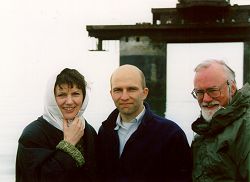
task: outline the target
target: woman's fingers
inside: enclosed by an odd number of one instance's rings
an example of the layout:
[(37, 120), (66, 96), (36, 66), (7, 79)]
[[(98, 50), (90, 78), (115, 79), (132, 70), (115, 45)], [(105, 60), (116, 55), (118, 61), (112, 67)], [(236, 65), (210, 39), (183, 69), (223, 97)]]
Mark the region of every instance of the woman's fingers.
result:
[(84, 128), (85, 124), (81, 121), (79, 117), (76, 117), (69, 125), (68, 121), (64, 121), (64, 140), (65, 140), (70, 143), (74, 145), (78, 142), (83, 135), (84, 133)]

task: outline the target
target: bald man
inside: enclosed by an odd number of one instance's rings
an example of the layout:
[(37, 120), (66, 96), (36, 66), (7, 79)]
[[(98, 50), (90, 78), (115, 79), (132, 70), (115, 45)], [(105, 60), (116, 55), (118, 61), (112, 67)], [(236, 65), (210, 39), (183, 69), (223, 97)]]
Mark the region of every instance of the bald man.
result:
[(234, 71), (223, 61), (217, 60), (208, 60), (201, 63), (195, 68), (194, 87), (192, 94), (197, 101), (201, 109), (201, 116), (192, 124), (192, 128), (195, 133), (197, 133), (192, 143), (193, 158), (194, 162), (193, 177), (193, 182), (202, 182), (206, 181), (221, 182), (250, 182), (250, 88), (249, 84), (245, 84), (242, 89), (237, 90)]
[(149, 90), (146, 86), (145, 77), (141, 70), (132, 65), (123, 65), (114, 71), (111, 77), (110, 82), (111, 88), (110, 93), (116, 108), (102, 124), (98, 132), (99, 162), (100, 176), (102, 181), (131, 182), (143, 181), (144, 182), (150, 181), (157, 182), (161, 181), (174, 182), (178, 181), (185, 182), (191, 180), (191, 167), (192, 169), (191, 151), (185, 134), (181, 128), (174, 122), (156, 115), (150, 111), (149, 105), (143, 101), (147, 98)]

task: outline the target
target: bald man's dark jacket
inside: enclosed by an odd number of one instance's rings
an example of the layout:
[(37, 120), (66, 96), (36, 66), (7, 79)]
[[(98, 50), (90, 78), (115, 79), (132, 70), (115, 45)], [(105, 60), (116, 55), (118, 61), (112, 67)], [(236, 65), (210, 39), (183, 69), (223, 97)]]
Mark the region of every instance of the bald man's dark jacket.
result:
[(145, 103), (146, 112), (142, 119), (142, 121), (138, 128), (131, 136), (127, 142), (121, 155), (119, 158), (119, 139), (117, 131), (113, 129), (116, 127), (116, 120), (119, 112), (116, 108), (102, 124), (98, 133), (98, 154), (99, 173), (102, 181), (117, 181), (121, 182), (141, 181), (145, 182), (150, 181), (158, 182), (159, 181), (175, 182), (180, 181), (182, 182), (191, 181), (191, 174), (192, 164), (190, 147), (185, 134), (181, 128), (174, 122), (156, 115), (151, 112), (148, 105)]

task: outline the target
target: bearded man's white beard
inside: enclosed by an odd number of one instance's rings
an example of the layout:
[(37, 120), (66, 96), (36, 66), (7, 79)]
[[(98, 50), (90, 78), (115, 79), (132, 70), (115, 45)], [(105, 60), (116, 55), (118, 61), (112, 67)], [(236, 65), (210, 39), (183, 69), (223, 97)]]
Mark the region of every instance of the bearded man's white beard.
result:
[[(201, 107), (201, 114), (204, 119), (208, 122), (210, 122), (211, 121), (213, 116), (219, 109), (224, 108), (222, 106), (218, 105), (219, 106), (212, 110), (210, 109), (205, 108), (207, 107)], [(204, 103), (203, 106), (205, 105)]]

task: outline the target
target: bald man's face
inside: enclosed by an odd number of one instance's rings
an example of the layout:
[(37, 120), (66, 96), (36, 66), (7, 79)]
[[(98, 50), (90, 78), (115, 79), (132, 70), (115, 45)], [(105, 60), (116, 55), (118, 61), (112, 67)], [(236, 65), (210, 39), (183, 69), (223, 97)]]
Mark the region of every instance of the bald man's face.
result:
[(127, 67), (120, 69), (113, 73), (111, 80), (111, 90), (110, 92), (113, 100), (121, 115), (123, 120), (126, 118), (127, 120), (132, 119), (136, 117), (143, 109), (143, 102), (146, 98), (148, 94), (148, 88), (143, 88), (140, 73), (135, 69), (125, 68)]

